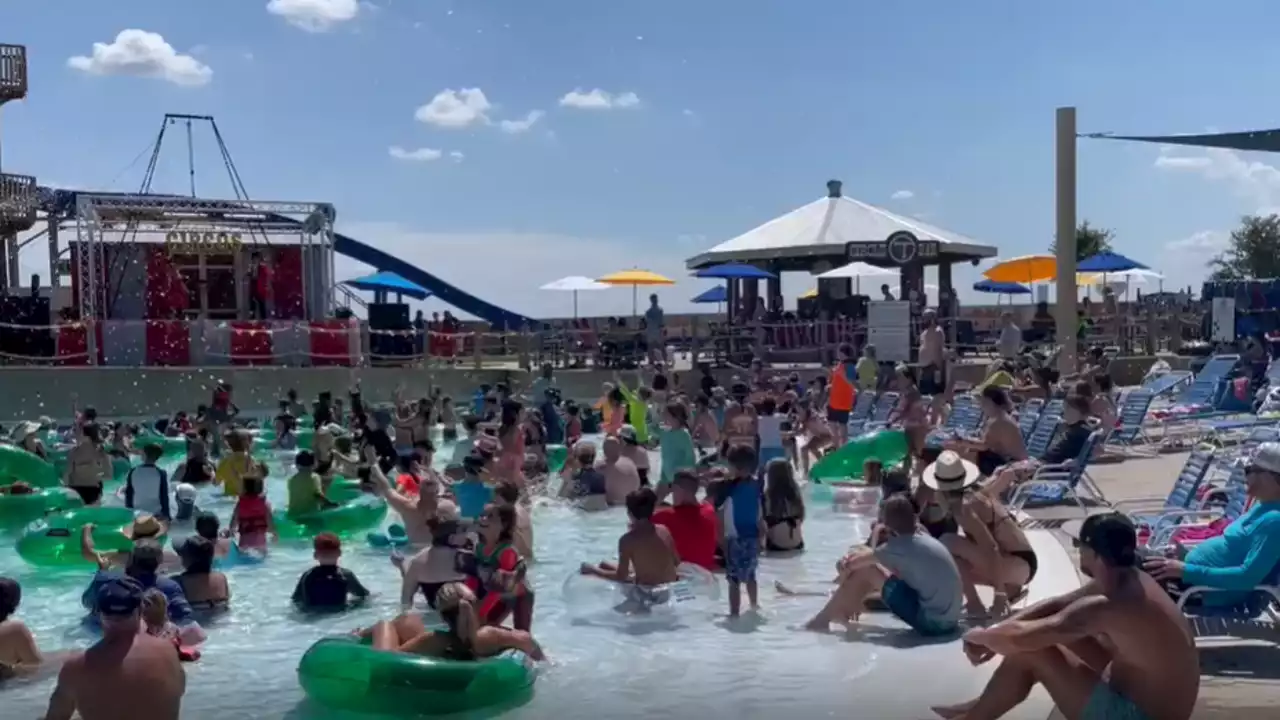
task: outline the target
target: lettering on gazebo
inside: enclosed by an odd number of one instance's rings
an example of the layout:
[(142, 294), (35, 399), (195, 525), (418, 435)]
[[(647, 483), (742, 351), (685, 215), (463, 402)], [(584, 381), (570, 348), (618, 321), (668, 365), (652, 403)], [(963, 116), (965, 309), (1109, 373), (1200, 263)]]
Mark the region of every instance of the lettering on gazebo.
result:
[(887, 261), (897, 265), (905, 265), (916, 260), (931, 259), (937, 258), (940, 250), (938, 242), (930, 240), (922, 241), (910, 232), (895, 232), (884, 241), (872, 242), (851, 242), (846, 245), (846, 256), (850, 261), (865, 260), (876, 260)]

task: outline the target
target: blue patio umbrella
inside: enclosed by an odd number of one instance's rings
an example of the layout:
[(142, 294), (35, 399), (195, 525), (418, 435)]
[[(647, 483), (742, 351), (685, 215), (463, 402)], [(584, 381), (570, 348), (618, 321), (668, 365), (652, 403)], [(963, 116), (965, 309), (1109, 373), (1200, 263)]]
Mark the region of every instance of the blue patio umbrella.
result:
[(1126, 257), (1117, 253), (1107, 251), (1093, 255), (1079, 262), (1076, 269), (1077, 273), (1113, 273), (1134, 270), (1148, 270), (1148, 266)]
[(720, 303), (727, 302), (727, 288), (724, 286), (715, 286), (691, 299), (693, 303)]
[(741, 263), (728, 263), (705, 268), (696, 272), (695, 277), (702, 278), (725, 279), (745, 279), (749, 280), (772, 279), (776, 277), (775, 275), (752, 265)]
[(369, 275), (344, 281), (344, 285), (363, 291), (378, 293), (392, 293), (420, 300), (424, 300), (433, 294), (424, 288), (394, 273), (382, 271)]
[(1019, 283), (1005, 282), (999, 282), (988, 280), (983, 280), (973, 284), (973, 290), (980, 292), (1008, 295), (1031, 294), (1032, 290), (1026, 286)]

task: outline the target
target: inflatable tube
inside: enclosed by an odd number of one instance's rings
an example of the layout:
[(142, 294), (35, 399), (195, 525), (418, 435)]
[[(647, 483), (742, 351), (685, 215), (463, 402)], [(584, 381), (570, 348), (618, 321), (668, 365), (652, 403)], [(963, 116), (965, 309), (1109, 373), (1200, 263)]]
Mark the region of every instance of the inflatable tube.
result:
[(0, 445), (0, 485), (8, 485), (16, 481), (22, 481), (33, 487), (45, 488), (58, 486), (60, 482), (53, 465), (36, 455), (14, 446)]
[(94, 523), (93, 539), (95, 548), (100, 552), (128, 552), (133, 548), (133, 541), (123, 535), (123, 530), (132, 525), (135, 511), (121, 507), (86, 507), (56, 514), (32, 523), (18, 540), (16, 548), (19, 555), (30, 564), (43, 567), (85, 565), (91, 564), (82, 558), (80, 551), (80, 533), (83, 525)]
[(352, 637), (323, 638), (310, 647), (302, 657), (297, 670), (300, 685), (311, 700), (329, 708), (352, 712), (381, 715), (430, 714), (448, 715), (520, 702), (526, 699), (537, 677), (536, 665), (523, 653), (511, 651), (496, 657), (473, 661), (455, 661), (412, 654), (378, 650)]
[(576, 622), (625, 628), (650, 622), (673, 623), (689, 611), (712, 610), (721, 595), (718, 578), (702, 567), (685, 562), (678, 567), (679, 581), (654, 588), (642, 588), (632, 585), (625, 585), (575, 572), (565, 579), (562, 590), (569, 616)]
[(387, 513), (387, 504), (382, 498), (362, 492), (357, 484), (333, 482), (325, 495), (332, 501), (338, 503), (337, 507), (299, 516), (290, 516), (283, 511), (277, 511), (274, 516), (277, 531), (282, 538), (300, 538), (311, 537), (322, 532), (331, 532), (341, 536), (368, 530), (382, 523)]
[(372, 547), (379, 548), (401, 548), (407, 546), (409, 543), (405, 529), (400, 524), (392, 524), (385, 533), (379, 532), (371, 532), (367, 534), (366, 539)]
[(546, 455), (549, 472), (553, 474), (559, 473), (563, 468), (568, 458), (568, 448), (564, 445), (557, 444), (547, 445)]
[(0, 494), (0, 527), (16, 528), (35, 521), (48, 514), (83, 507), (83, 501), (77, 493), (67, 488), (46, 488), (24, 495)]
[(164, 456), (181, 455), (186, 456), (186, 437), (170, 437), (145, 428), (136, 436), (134, 445), (139, 448), (152, 444), (157, 444), (162, 448)]
[(895, 464), (906, 458), (907, 450), (905, 433), (899, 429), (886, 429), (866, 433), (851, 440), (843, 446), (829, 453), (814, 464), (809, 473), (810, 481), (861, 479), (864, 462), (870, 459), (877, 459), (886, 466)]
[[(254, 449), (273, 449), (271, 444), (276, 438), (276, 434), (274, 428), (267, 427), (258, 432), (254, 440)], [(314, 433), (314, 429), (299, 427), (294, 433), (297, 440), (296, 449), (300, 450), (305, 449), (311, 449), (313, 445)]]

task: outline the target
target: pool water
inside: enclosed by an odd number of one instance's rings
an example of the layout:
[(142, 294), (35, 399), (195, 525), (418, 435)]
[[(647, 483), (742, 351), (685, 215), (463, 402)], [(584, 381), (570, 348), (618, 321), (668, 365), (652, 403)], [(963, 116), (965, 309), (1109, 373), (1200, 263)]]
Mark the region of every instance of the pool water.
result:
[[(885, 615), (866, 615), (867, 626), (857, 631), (818, 635), (797, 628), (821, 606), (821, 597), (779, 597), (772, 586), (775, 580), (825, 589), (839, 555), (866, 535), (867, 519), (837, 512), (822, 502), (812, 502), (805, 528), (807, 550), (792, 557), (765, 557), (760, 565), (762, 611), (729, 621), (724, 590), (719, 602), (681, 606), (674, 622), (610, 625), (576, 622), (566, 608), (563, 585), (582, 562), (612, 559), (628, 518), (622, 508), (588, 514), (550, 499), (539, 499), (533, 509), (536, 560), (529, 575), (538, 593), (533, 632), (547, 653), (532, 699), (518, 707), (483, 714), (525, 718), (590, 718), (641, 715), (689, 717), (731, 714), (751, 718), (848, 716), (921, 718), (932, 704), (958, 702), (975, 695), (986, 681), (986, 671), (946, 672), (964, 664), (957, 643), (927, 649), (897, 621)], [(306, 542), (274, 545), (266, 564), (228, 569), (234, 595), (232, 612), (207, 627), (210, 636), (201, 661), (189, 665), (184, 718), (354, 718), (307, 702), (294, 674), (301, 654), (316, 640), (397, 614), (400, 582), (386, 549), (372, 549), (362, 539), (347, 542), (342, 561), (377, 595), (369, 605), (339, 616), (303, 619), (292, 610), (289, 597), (299, 575), (313, 563)], [(81, 627), (81, 594), (89, 578), (88, 571), (36, 569), (25, 566), (6, 538), (0, 546), (0, 573), (20, 580), (25, 594), (18, 616), (32, 628), (43, 651), (84, 646), (93, 640)], [(40, 717), (52, 683), (51, 679), (18, 682), (1, 690), (5, 717)], [(287, 459), (273, 461), (267, 492), (276, 506), (283, 504)], [(233, 506), (223, 501), (204, 507), (227, 519)], [(920, 662), (938, 658), (944, 649), (945, 668)], [(451, 449), (444, 447), (438, 457), (447, 461)]]

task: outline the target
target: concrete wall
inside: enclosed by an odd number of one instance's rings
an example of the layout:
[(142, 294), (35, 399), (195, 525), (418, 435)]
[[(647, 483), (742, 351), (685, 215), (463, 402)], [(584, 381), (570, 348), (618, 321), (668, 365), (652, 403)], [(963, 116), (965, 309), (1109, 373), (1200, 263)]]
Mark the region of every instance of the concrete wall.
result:
[[(217, 382), (231, 382), (236, 403), (246, 410), (271, 410), (289, 389), (296, 389), (303, 398), (313, 398), (323, 390), (342, 395), (358, 380), (366, 398), (374, 402), (388, 402), (399, 389), (409, 397), (426, 396), (434, 386), (459, 401), (469, 398), (480, 383), (528, 383), (533, 377), (524, 371), (492, 370), (393, 368), (300, 368), (278, 367), (211, 368), (74, 368), (0, 367), (0, 423), (46, 415), (56, 419), (70, 419), (75, 408), (94, 407), (105, 417), (157, 416), (207, 403)], [(579, 370), (558, 372), (557, 379), (565, 397), (591, 402), (600, 396), (601, 384), (614, 378), (612, 371)], [(1120, 358), (1111, 363), (1110, 372), (1118, 385), (1136, 385), (1156, 358)], [(955, 368), (957, 382), (976, 384), (985, 376), (986, 364), (964, 364)], [(687, 391), (696, 391), (698, 378), (694, 372), (679, 372), (681, 382)], [(795, 370), (806, 380), (824, 371), (815, 367)], [(716, 374), (721, 385), (728, 385), (734, 371), (722, 370)], [(1167, 358), (1175, 368), (1187, 365), (1180, 358)], [(630, 380), (635, 374), (627, 373), (623, 379)]]

